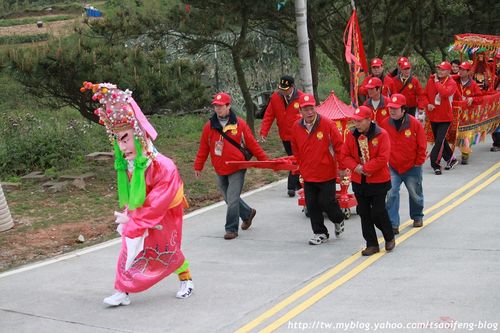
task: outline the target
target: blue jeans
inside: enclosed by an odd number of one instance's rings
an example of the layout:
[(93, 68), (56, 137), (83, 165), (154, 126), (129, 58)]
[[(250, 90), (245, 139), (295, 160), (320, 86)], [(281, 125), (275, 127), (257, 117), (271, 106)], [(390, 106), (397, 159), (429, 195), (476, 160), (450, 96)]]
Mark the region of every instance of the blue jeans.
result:
[(228, 232), (238, 232), (239, 224), (239, 217), (244, 220), (249, 218), (253, 209), (240, 198), (241, 192), (243, 187), (246, 170), (240, 170), (230, 175), (217, 175), (217, 184), (227, 204), (227, 209), (225, 229)]
[(391, 223), (393, 228), (398, 228), (400, 224), (399, 208), (400, 204), (400, 189), (401, 183), (404, 183), (408, 191), (409, 195), (410, 217), (414, 220), (422, 220), (423, 214), (424, 199), (422, 185), (422, 166), (415, 166), (403, 174), (398, 173), (390, 166), (391, 180), (391, 189), (387, 195), (386, 207), (388, 212)]

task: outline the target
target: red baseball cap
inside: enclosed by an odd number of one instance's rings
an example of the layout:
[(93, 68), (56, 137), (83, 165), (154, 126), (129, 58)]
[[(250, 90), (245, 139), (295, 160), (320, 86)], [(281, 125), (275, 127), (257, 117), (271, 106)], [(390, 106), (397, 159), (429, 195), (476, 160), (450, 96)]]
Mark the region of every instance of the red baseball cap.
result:
[(400, 63), (399, 64), (400, 68), (403, 69), (407, 69), (411, 68), (411, 64), (408, 60)]
[(352, 119), (356, 120), (360, 120), (367, 119), (367, 118), (372, 119), (373, 113), (371, 109), (367, 106), (365, 106), (363, 105), (356, 109), (352, 117)]
[(388, 107), (393, 108), (399, 108), (405, 105), (406, 105), (406, 98), (404, 95), (400, 94), (392, 94), (390, 98), (390, 102), (388, 103)]
[(450, 70), (450, 71), (452, 70), (452, 66), (451, 66), (450, 62), (446, 61), (441, 62), (438, 66), (437, 64), (437, 68), (444, 70)]
[(375, 58), (371, 60), (371, 67), (378, 67), (383, 66), (383, 62), (382, 59), (378, 58)]
[(459, 69), (470, 70), (472, 66), (468, 61), (464, 61), (466, 62), (462, 62), (459, 66)]
[(408, 58), (403, 56), (401, 57), (399, 57), (397, 61), (398, 65), (400, 65), (405, 62), (409, 62)]
[(231, 104), (231, 97), (229, 94), (221, 92), (215, 95), (212, 101), (212, 105), (224, 105)]
[(383, 85), (382, 81), (377, 77), (373, 77), (371, 78), (370, 78), (365, 86), (368, 89), (379, 87), (382, 87)]
[(306, 93), (302, 95), (301, 95), (299, 99), (299, 104), (301, 108), (308, 106), (315, 106), (316, 104), (316, 102), (314, 96), (311, 94)]

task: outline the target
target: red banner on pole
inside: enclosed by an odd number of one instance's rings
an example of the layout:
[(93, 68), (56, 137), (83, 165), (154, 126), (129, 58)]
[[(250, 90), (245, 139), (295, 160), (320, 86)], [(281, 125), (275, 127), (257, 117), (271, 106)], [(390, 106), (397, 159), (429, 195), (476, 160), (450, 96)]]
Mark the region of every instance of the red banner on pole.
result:
[(360, 72), (363, 71), (366, 75), (368, 72), (368, 67), (364, 50), (360, 28), (357, 16), (356, 9), (353, 10), (352, 14), (347, 24), (344, 34), (345, 55), (346, 61), (350, 67), (350, 88), (351, 102), (354, 107), (358, 107), (358, 89)]

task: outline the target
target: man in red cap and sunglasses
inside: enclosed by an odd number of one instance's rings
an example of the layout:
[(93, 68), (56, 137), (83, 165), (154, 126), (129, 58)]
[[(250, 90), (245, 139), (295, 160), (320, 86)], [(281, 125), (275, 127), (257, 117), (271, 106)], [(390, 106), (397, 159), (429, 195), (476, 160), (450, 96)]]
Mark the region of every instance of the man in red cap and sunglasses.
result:
[(316, 102), (313, 94), (303, 94), (299, 100), (302, 118), (295, 123), (292, 129), (291, 143), (293, 152), (298, 162), (300, 174), (304, 180), (304, 186), (306, 206), (309, 214), (314, 235), (308, 242), (312, 245), (319, 245), (327, 241), (329, 237), (328, 230), (324, 223), (323, 211), (328, 217), (335, 225), (335, 235), (338, 236), (343, 232), (345, 215), (340, 208), (336, 198), (336, 185), (337, 169), (343, 170), (344, 168), (339, 158), (343, 143), (342, 137), (334, 122), (329, 119), (320, 116), (316, 111)]
[(437, 65), (437, 74), (432, 74), (427, 83), (423, 97), (424, 104), (427, 106), (427, 115), (429, 119), (434, 137), (434, 144), (430, 156), (430, 162), (435, 174), (438, 175), (442, 174), (440, 162), (442, 158), (446, 161), (445, 170), (451, 170), (458, 162), (454, 155), (446, 139), (447, 132), (453, 120), (452, 102), (457, 90), (457, 83), (450, 77), (451, 65), (448, 61), (444, 61)]
[(362, 256), (369, 256), (379, 252), (379, 245), (376, 233), (375, 226), (382, 231), (385, 241), (385, 251), (391, 251), (395, 246), (394, 234), (386, 207), (386, 195), (391, 186), (391, 179), (388, 164), (390, 157), (391, 146), (389, 136), (386, 131), (372, 121), (372, 111), (366, 106), (360, 106), (354, 113), (353, 118), (355, 125), (355, 129), (349, 132), (343, 147), (341, 160), (344, 166), (351, 170), (352, 188), (358, 203), (357, 210), (361, 218), (362, 232), (367, 246), (362, 252)]
[[(255, 139), (247, 123), (231, 110), (231, 95), (222, 92), (215, 95), (212, 102), (215, 111), (213, 115), (203, 128), (198, 152), (194, 164), (195, 176), (200, 177), (204, 165), (209, 155), (217, 176), (217, 184), (227, 204), (227, 209), (224, 239), (231, 240), (238, 237), (239, 219), (243, 221), (241, 228), (246, 231), (251, 225), (257, 211), (240, 198), (243, 186), (246, 169), (240, 170), (237, 166), (227, 165), (225, 161), (244, 161), (253, 155), (260, 161), (267, 160), (267, 156)], [(252, 154), (247, 156), (248, 152)]]

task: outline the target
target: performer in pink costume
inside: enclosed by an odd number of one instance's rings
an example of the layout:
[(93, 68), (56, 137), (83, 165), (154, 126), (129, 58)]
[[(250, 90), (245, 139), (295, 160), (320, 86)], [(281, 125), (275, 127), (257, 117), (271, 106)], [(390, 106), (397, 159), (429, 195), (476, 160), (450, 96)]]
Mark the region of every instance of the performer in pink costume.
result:
[(93, 84), (85, 81), (82, 93), (90, 89), (93, 93), (92, 99), (98, 101), (101, 105), (94, 113), (100, 117), (100, 123), (105, 126), (115, 150), (115, 166), (118, 182), (118, 194), (120, 206), (125, 208), (123, 212), (115, 212), (117, 230), (122, 236), (122, 245), (116, 269), (115, 294), (104, 299), (104, 303), (111, 306), (130, 305), (129, 294), (144, 291), (174, 272), (179, 276), (181, 285), (176, 297), (185, 298), (191, 296), (194, 287), (189, 270), (189, 264), (181, 250), (183, 208), (187, 206), (183, 190), (183, 183), (176, 166), (172, 160), (157, 152), (152, 142), (156, 138), (157, 133), (132, 97), (131, 90), (122, 91), (112, 84), (108, 83)]

